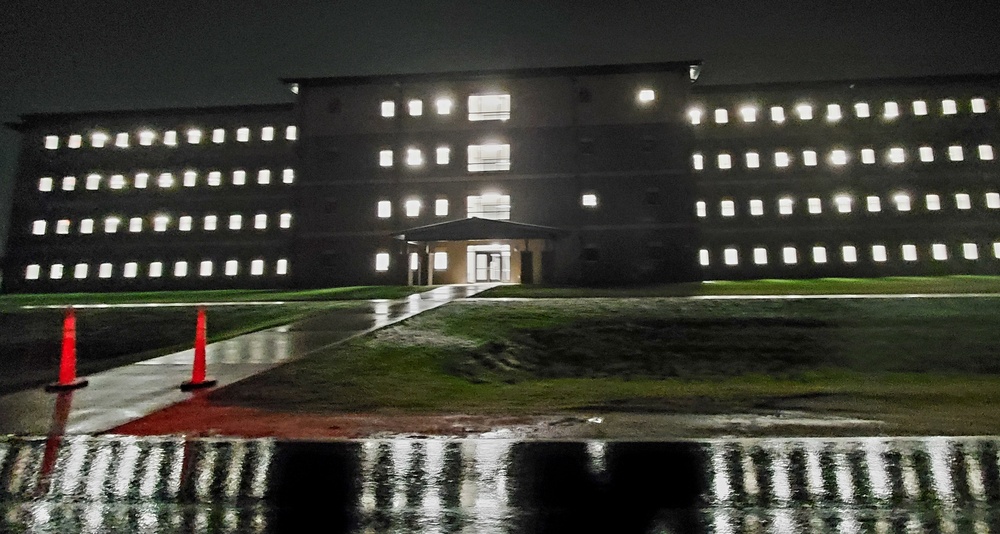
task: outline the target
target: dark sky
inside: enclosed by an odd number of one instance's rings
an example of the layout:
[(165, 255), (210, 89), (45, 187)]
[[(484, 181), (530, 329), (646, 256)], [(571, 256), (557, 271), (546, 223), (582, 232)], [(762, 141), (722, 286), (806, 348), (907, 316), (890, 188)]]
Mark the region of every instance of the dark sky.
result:
[[(207, 0), (123, 1), (101, 0), (5, 0), (0, 6), (0, 120), (11, 121), (20, 113), (288, 101), (291, 97), (276, 80), (283, 76), (316, 76), (699, 59), (706, 60), (701, 83), (855, 78), (1000, 71), (1000, 0), (818, 1), (724, 0), (526, 0), (522, 1), (424, 0)], [(6, 131), (0, 134), (0, 236), (4, 235), (18, 136)]]

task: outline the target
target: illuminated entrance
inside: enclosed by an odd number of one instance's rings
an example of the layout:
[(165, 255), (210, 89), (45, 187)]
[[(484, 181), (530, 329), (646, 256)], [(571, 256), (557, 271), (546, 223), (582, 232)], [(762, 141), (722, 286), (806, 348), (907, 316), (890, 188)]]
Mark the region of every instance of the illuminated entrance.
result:
[[(467, 250), (467, 281), (471, 283), (476, 282), (511, 282), (511, 245), (468, 245)], [(522, 265), (521, 272), (525, 271)]]

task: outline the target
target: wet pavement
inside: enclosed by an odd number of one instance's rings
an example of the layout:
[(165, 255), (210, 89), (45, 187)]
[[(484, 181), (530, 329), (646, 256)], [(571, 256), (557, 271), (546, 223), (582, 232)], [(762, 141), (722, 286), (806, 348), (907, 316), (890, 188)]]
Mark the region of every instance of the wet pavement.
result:
[(998, 458), (1000, 438), (917, 438), (773, 439), (652, 442), (385, 439), (333, 442), (287, 442), (264, 439), (185, 439), (181, 437), (73, 436), (62, 438), (11, 438), (0, 441), (0, 531), (173, 533), (178, 532), (534, 532), (877, 533), (1000, 533)]
[[(171, 405), (191, 398), (195, 394), (180, 392), (179, 385), (190, 377), (194, 349), (190, 349), (87, 376), (90, 386), (71, 393), (56, 395), (37, 388), (0, 397), (0, 434), (46, 435), (54, 428), (68, 434), (82, 434), (106, 431)], [(331, 310), (289, 325), (244, 335), (207, 345), (208, 373), (221, 387), (265, 371), (285, 362), (303, 357), (314, 352), (437, 307), (456, 299), (469, 297), (496, 284), (471, 284), (444, 286), (400, 300), (371, 300), (364, 306)]]

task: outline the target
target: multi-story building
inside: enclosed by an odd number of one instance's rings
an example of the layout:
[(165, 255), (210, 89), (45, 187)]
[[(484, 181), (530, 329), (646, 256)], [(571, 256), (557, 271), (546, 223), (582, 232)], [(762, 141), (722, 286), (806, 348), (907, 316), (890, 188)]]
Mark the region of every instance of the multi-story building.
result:
[(1000, 195), (993, 151), (998, 142), (998, 76), (965, 76), (863, 81), (699, 87), (697, 61), (646, 64), (285, 80), (298, 96), (288, 105), (25, 116), (15, 127), (23, 134), (5, 273), (6, 292), (247, 287), (309, 287), (358, 284), (452, 283), (483, 280), (528, 283), (621, 283), (762, 277), (867, 276), (998, 272)]

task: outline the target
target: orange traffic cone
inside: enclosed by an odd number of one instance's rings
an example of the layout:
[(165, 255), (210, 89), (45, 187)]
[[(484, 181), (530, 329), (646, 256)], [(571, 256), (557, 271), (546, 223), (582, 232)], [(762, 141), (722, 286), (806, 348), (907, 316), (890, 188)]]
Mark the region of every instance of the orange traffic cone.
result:
[(67, 308), (64, 320), (62, 348), (58, 382), (49, 384), (45, 387), (45, 391), (54, 392), (70, 390), (80, 388), (88, 385), (88, 380), (76, 378), (76, 320), (74, 307)]
[(191, 380), (183, 383), (180, 387), (182, 391), (188, 391), (215, 386), (218, 381), (206, 378), (206, 340), (207, 322), (205, 310), (203, 307), (198, 310), (194, 351), (194, 360)]

